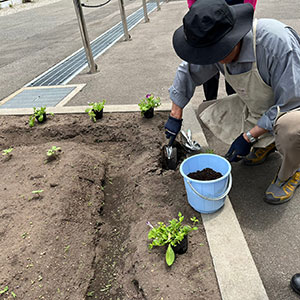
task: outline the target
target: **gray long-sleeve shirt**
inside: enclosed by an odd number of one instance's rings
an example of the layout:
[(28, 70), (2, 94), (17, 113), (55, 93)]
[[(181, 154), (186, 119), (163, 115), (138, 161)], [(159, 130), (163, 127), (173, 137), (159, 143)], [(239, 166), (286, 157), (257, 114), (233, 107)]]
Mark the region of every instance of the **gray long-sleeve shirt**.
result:
[[(271, 19), (259, 19), (257, 24), (256, 35), (256, 48), (257, 68), (264, 82), (272, 88), (274, 95), (274, 105), (267, 110), (258, 121), (257, 125), (267, 130), (272, 131), (275, 119), (278, 111), (276, 106), (279, 106), (281, 112), (286, 112), (295, 108), (300, 107), (300, 38), (294, 30), (281, 22)], [(193, 96), (196, 87), (203, 84), (212, 77), (219, 71), (224, 75), (224, 66), (220, 63), (209, 65), (196, 65), (183, 62), (178, 68), (173, 84), (169, 90), (171, 100), (183, 109)], [(243, 73), (250, 70), (255, 59), (253, 47), (253, 34), (252, 29), (243, 39), (240, 53), (238, 59), (234, 62), (227, 64), (227, 69), (229, 73), (234, 75)]]

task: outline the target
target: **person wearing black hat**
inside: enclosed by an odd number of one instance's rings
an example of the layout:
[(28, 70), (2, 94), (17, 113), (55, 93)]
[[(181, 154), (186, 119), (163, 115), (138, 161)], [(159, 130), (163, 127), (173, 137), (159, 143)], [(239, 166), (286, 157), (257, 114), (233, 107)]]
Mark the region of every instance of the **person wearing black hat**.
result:
[(227, 144), (231, 145), (226, 155), (227, 159), (231, 162), (236, 162), (242, 159), (249, 164), (255, 164), (263, 162), (269, 152), (274, 150), (274, 141), (279, 152), (282, 156), (282, 164), (274, 179), (266, 190), (265, 201), (271, 204), (281, 204), (290, 200), (300, 183), (300, 38), (294, 30), (281, 22), (271, 19), (253, 20), (253, 7), (249, 3), (230, 6), (223, 0), (197, 0), (183, 19), (183, 25), (176, 30), (173, 36), (173, 46), (177, 55), (184, 61), (178, 68), (173, 84), (169, 90), (172, 102), (172, 109), (165, 126), (167, 139), (179, 133), (182, 122), (182, 110), (192, 97), (196, 88), (220, 71), (237, 93), (214, 102), (200, 113), (199, 118), (213, 134)]

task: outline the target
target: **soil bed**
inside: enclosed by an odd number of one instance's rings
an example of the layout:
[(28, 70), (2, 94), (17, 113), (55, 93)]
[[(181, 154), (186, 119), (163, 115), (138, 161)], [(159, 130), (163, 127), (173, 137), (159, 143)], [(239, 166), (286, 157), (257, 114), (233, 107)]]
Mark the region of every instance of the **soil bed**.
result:
[[(156, 112), (153, 119), (141, 118), (140, 113), (112, 114), (104, 113), (103, 118), (95, 123), (91, 122), (87, 114), (50, 116), (45, 123), (29, 128), (27, 116), (14, 117), (0, 116), (0, 150), (13, 147), (11, 158), (1, 155), (0, 160), (2, 177), (0, 183), (0, 240), (1, 246), (0, 291), (7, 286), (8, 291), (0, 295), (0, 299), (13, 299), (12, 291), (18, 299), (29, 300), (47, 299), (52, 300), (112, 299), (185, 300), (190, 299), (221, 300), (203, 226), (189, 235), (189, 247), (186, 253), (177, 257), (171, 268), (165, 264), (165, 248), (155, 248), (149, 252), (147, 236), (149, 229), (147, 220), (153, 224), (162, 221), (166, 223), (181, 211), (185, 218), (186, 224), (190, 224), (189, 219), (194, 216), (201, 220), (201, 216), (188, 205), (183, 180), (178, 170), (163, 170), (162, 165), (162, 149), (166, 142), (163, 127), (168, 114)], [(61, 148), (58, 158), (45, 164), (46, 153), (53, 145)]]

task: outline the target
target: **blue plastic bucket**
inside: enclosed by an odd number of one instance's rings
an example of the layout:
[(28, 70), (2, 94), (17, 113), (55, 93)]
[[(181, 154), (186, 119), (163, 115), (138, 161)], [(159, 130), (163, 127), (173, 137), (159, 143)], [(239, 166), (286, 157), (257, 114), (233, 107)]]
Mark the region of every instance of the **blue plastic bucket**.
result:
[[(224, 158), (218, 155), (212, 154), (198, 154), (185, 159), (180, 166), (180, 172), (184, 179), (185, 188), (186, 188), (188, 202), (195, 210), (201, 213), (213, 213), (220, 209), (224, 205), (225, 199), (230, 190), (232, 185), (231, 166), (229, 162)], [(187, 176), (189, 173), (203, 170), (206, 168), (210, 168), (217, 172), (220, 172), (223, 176), (215, 180), (201, 181), (192, 179)]]

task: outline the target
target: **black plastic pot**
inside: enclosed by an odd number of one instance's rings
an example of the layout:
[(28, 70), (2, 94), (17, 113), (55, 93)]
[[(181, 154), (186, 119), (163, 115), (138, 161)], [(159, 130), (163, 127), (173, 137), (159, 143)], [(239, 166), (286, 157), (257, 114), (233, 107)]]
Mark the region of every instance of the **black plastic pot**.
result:
[(174, 253), (178, 254), (182, 254), (186, 253), (186, 252), (188, 248), (188, 235), (185, 235), (185, 236), (181, 242), (175, 246), (172, 246), (172, 248), (174, 252)]
[(153, 107), (149, 109), (143, 113), (144, 117), (147, 118), (152, 118), (154, 115), (154, 108)]
[(46, 113), (44, 113), (43, 116), (43, 120), (41, 121), (40, 122), (38, 118), (36, 115), (36, 119), (38, 123), (42, 123), (46, 121), (47, 117), (46, 118)]
[(101, 111), (97, 111), (93, 110), (93, 111), (95, 114), (95, 116), (96, 120), (101, 119), (103, 116), (103, 108)]

